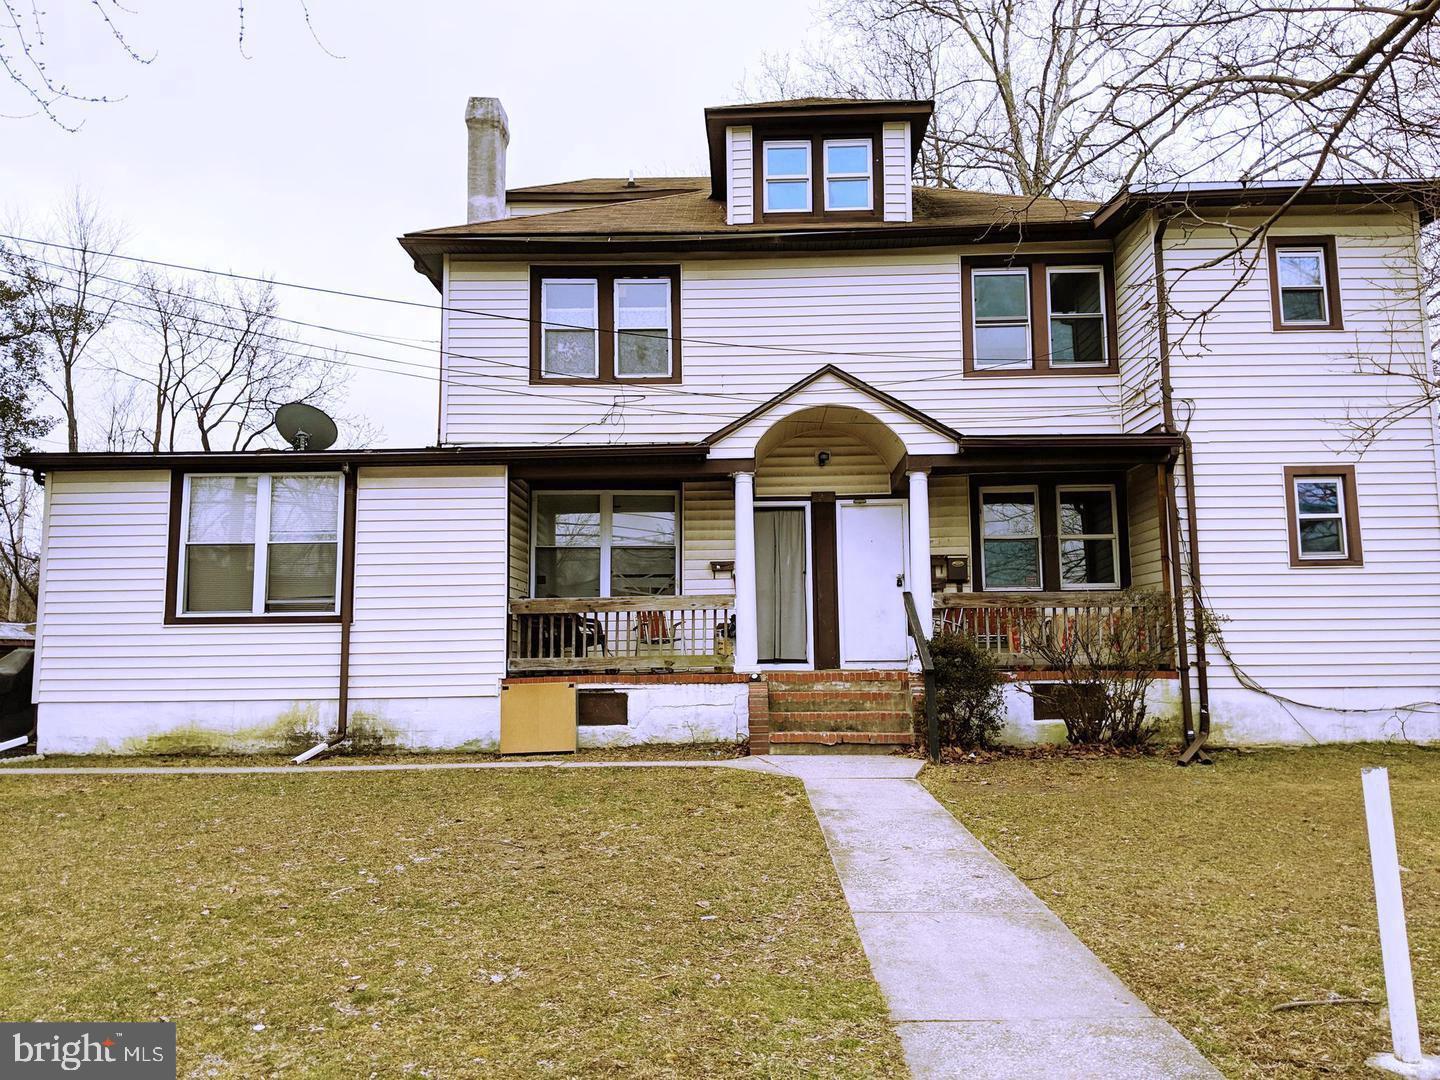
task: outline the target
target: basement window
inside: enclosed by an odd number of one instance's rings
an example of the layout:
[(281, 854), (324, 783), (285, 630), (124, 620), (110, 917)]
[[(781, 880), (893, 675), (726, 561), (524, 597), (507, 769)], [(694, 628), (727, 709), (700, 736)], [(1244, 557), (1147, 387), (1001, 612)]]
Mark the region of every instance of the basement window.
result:
[(338, 613), (339, 549), (342, 527), (342, 483), (339, 473), (187, 475), (184, 479), (175, 559), (179, 616), (288, 616)]

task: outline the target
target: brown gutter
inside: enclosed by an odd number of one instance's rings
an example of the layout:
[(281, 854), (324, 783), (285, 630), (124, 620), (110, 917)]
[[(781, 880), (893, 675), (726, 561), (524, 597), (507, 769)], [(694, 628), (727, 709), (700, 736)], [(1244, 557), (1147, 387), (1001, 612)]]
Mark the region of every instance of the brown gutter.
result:
[[(1208, 761), (1201, 753), (1210, 733), (1210, 720), (1199, 559), (1197, 542), (1198, 526), (1194, 494), (1193, 445), (1187, 435), (1182, 435), (1189, 546), (1188, 570), (1191, 586), (1191, 612), (1195, 633), (1195, 667), (1199, 709), (1198, 731), (1195, 726), (1189, 675), (1190, 666), (1188, 642), (1186, 634), (1185, 581), (1180, 548), (1180, 523), (1173, 463), (1166, 468), (1167, 529), (1171, 558), (1176, 629), (1177, 662), (1181, 675), (1182, 721), (1186, 746), (1177, 762), (1185, 766), (1196, 760)], [(1174, 419), (1170, 343), (1168, 332), (1168, 290), (1166, 281), (1163, 243), (1170, 219), (1162, 208), (1152, 244), (1156, 280), (1157, 324), (1163, 424), (1167, 432), (1178, 434)]]
[(347, 466), (345, 472), (344, 507), (344, 547), (342, 559), (342, 590), (340, 612), (340, 628), (337, 725), (332, 747), (348, 737), (348, 726), (351, 638), (354, 604), (355, 582), (358, 469)]

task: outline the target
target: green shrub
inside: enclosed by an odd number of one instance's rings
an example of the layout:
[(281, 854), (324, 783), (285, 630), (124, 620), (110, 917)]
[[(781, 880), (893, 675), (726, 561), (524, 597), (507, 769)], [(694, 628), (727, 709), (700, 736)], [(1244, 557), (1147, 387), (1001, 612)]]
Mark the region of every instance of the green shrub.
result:
[[(991, 745), (1003, 727), (1005, 718), (1001, 671), (994, 656), (969, 635), (942, 631), (929, 642), (935, 668), (936, 704), (939, 723), (941, 747), (981, 748)], [(919, 735), (922, 743), (928, 736), (922, 714)]]

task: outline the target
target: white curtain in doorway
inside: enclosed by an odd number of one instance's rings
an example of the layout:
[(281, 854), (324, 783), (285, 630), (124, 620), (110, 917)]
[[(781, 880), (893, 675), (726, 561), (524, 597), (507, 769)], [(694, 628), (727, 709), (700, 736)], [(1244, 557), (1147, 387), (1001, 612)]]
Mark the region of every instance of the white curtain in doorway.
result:
[(805, 662), (808, 658), (805, 531), (805, 511), (799, 508), (757, 510), (755, 529), (758, 630), (758, 658), (763, 662)]

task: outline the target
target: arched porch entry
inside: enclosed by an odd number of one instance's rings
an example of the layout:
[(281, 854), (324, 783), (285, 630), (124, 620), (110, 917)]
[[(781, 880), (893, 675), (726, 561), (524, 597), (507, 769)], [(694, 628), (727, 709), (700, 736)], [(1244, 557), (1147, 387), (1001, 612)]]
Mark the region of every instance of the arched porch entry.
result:
[(907, 467), (911, 456), (955, 453), (953, 433), (860, 382), (839, 373), (823, 373), (721, 432), (712, 440), (711, 458), (745, 458), (750, 468), (736, 471), (736, 668), (903, 668), (911, 653), (903, 596), (909, 590), (928, 608), (930, 534), (927, 474)]

